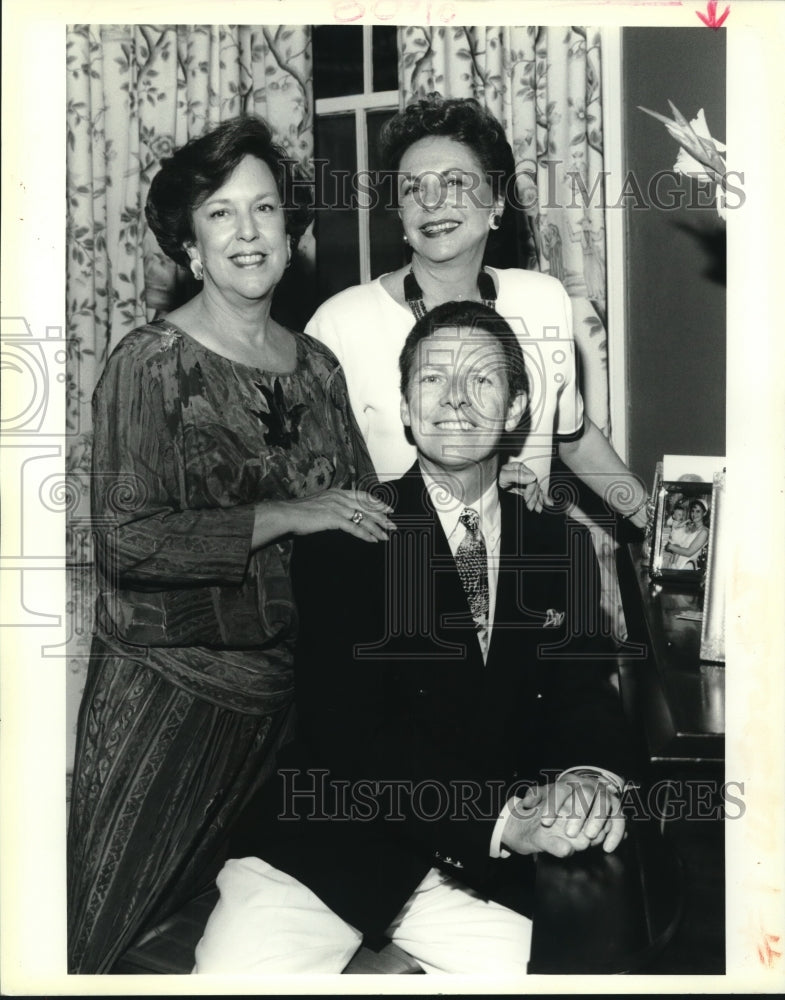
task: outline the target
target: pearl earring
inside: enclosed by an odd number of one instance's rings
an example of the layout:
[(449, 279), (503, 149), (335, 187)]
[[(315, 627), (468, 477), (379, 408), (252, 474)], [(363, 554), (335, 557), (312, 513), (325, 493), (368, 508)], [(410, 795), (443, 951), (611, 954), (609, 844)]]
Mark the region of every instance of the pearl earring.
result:
[(199, 281), (203, 281), (203, 265), (198, 259), (192, 259), (190, 263), (190, 269), (195, 280)]
[(402, 237), (404, 244), (408, 244), (410, 242), (409, 241), (407, 236), (405, 232)]

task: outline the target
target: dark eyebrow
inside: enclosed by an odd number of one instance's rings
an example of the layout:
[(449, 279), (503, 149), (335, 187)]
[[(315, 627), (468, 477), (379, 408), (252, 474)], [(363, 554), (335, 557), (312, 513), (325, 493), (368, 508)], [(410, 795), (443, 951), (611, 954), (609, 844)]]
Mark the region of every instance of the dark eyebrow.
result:
[[(257, 194), (250, 200), (255, 201), (268, 197), (278, 197), (280, 200), (280, 195), (276, 187)], [(227, 204), (231, 202), (231, 199), (225, 198), (217, 198), (209, 195), (202, 204)]]
[(443, 177), (451, 173), (457, 173), (467, 175), (474, 175), (475, 171), (466, 169), (459, 166), (450, 166), (442, 170), (435, 170), (431, 169), (425, 170), (416, 175), (410, 172), (399, 172), (399, 178), (405, 180), (410, 180), (428, 175), (435, 175)]

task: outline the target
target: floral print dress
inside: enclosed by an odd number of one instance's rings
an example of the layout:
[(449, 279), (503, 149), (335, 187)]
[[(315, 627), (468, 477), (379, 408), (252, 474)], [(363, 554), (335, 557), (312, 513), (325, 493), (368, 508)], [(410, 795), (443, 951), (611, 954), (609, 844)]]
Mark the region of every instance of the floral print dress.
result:
[(291, 539), (281, 539), (250, 552), (256, 504), (265, 499), (286, 500), (313, 495), (329, 487), (367, 487), (374, 481), (371, 463), (351, 413), (342, 371), (331, 351), (305, 334), (296, 333), (296, 367), (289, 373), (269, 372), (231, 361), (205, 347), (163, 319), (131, 332), (113, 352), (94, 394), (93, 518), (98, 570), (97, 624), (79, 720), (68, 840), (69, 972), (106, 973), (145, 927), (165, 917), (212, 880), (222, 861), (221, 848), (227, 827), (271, 771), (275, 749), (286, 736), (293, 693), (292, 662), (297, 623), (289, 579)]

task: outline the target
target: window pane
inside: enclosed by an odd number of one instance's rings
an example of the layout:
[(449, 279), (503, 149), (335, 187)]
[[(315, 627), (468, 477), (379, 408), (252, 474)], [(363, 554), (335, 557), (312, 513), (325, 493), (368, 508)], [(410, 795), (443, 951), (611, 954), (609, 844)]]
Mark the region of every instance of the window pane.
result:
[(351, 207), (354, 190), (352, 182), (357, 169), (354, 113), (317, 116), (315, 124), (315, 158), (319, 161), (315, 165), (316, 206), (315, 235), (317, 248), (316, 263), (316, 278), (319, 304), (334, 293), (360, 282), (358, 221), (356, 207)]
[(372, 60), (373, 88), (374, 92), (393, 90), (398, 90), (398, 69), (397, 28), (385, 26), (373, 26), (372, 31)]
[(313, 45), (313, 57), (314, 95), (316, 99), (336, 97), (363, 93), (363, 43), (362, 28), (358, 26), (314, 26), (312, 39)]
[[(397, 212), (397, 189), (393, 177), (382, 178), (376, 188), (376, 203), (370, 210), (371, 273), (372, 277), (400, 268), (407, 260), (406, 248), (402, 238), (402, 228)], [(396, 112), (391, 110), (368, 111), (367, 120), (369, 169), (372, 175), (381, 169), (378, 154), (378, 143), (381, 126)]]

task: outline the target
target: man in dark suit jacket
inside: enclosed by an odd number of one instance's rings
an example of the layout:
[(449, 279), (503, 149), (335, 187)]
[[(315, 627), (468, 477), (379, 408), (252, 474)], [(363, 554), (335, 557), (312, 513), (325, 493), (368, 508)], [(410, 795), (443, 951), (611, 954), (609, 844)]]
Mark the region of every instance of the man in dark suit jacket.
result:
[(624, 723), (616, 691), (609, 681), (608, 648), (600, 633), (599, 574), (586, 530), (552, 508), (533, 514), (518, 495), (499, 493), (496, 475), (505, 438), (519, 426), (527, 404), (524, 361), (513, 331), (494, 311), (476, 303), (446, 303), (416, 322), (401, 355), (402, 417), (417, 446), (418, 462), (403, 478), (378, 488), (394, 510), (390, 540), (374, 544), (334, 531), (297, 540), (292, 570), (301, 622), (295, 671), (298, 739), (279, 755), (278, 775), (250, 806), (235, 835), (232, 857), (217, 880), (222, 895), (196, 953), (198, 972), (340, 972), (363, 939), (373, 944), (388, 935), (432, 972), (525, 973), (531, 929), (528, 917), (535, 855), (543, 850), (560, 857), (592, 847), (612, 852), (625, 832), (619, 797), (629, 761)]

